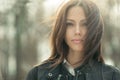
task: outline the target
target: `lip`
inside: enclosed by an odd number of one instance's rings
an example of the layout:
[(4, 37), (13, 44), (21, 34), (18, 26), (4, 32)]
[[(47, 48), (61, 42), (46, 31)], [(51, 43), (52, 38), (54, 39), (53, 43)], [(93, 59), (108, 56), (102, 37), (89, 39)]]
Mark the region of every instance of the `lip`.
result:
[(79, 39), (72, 39), (72, 42), (76, 44), (80, 44), (83, 40)]

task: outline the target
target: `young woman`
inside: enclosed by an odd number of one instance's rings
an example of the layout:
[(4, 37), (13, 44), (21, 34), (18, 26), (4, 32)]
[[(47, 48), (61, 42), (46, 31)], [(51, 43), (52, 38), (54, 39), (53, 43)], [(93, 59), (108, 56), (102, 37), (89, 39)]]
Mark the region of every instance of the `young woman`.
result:
[(99, 10), (96, 5), (92, 2), (88, 0), (72, 0), (68, 2), (60, 9), (55, 22), (51, 36), (51, 46), (52, 44), (51, 51), (52, 49), (51, 55), (48, 60), (47, 60), (42, 64), (35, 67), (28, 73), (27, 80), (120, 80), (120, 71), (117, 69), (113, 67), (109, 66), (105, 64), (103, 59), (101, 55), (101, 40), (103, 33), (103, 23), (102, 18), (100, 14)]

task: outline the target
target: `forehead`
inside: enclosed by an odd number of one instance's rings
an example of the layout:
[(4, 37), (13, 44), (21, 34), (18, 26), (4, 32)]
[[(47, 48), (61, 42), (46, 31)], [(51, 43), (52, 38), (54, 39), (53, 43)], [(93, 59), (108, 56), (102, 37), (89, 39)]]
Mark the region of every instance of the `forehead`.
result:
[(83, 8), (79, 6), (75, 6), (73, 7), (72, 7), (68, 10), (67, 14), (67, 18), (86, 18)]

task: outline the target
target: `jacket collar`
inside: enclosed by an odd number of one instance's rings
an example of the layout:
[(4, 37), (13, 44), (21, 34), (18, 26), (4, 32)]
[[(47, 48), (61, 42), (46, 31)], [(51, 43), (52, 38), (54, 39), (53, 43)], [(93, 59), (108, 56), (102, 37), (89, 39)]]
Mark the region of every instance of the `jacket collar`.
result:
[[(83, 69), (84, 71), (85, 69), (86, 79), (87, 80), (103, 80), (100, 78), (102, 78), (100, 66), (98, 63), (99, 62), (94, 62), (90, 65), (91, 64), (86, 64)], [(61, 68), (63, 65), (63, 63), (60, 63), (60, 64), (53, 68), (48, 71), (47, 76), (49, 78), (54, 78), (55, 76), (59, 77), (63, 74), (59, 73), (61, 72)], [(79, 70), (79, 66), (78, 68), (75, 68)]]
[[(54, 67), (49, 70), (47, 76), (49, 77), (53, 77), (59, 74), (61, 74), (61, 69), (63, 66), (63, 64), (67, 61), (64, 60), (63, 62), (58, 65)], [(83, 66), (78, 67), (75, 69), (73, 70), (79, 71), (77, 70), (81, 70), (85, 72), (85, 73), (90, 72), (92, 71), (93, 67), (94, 64), (91, 65), (87, 64), (85, 65), (81, 65)], [(81, 69), (81, 67), (82, 67), (82, 68)]]
[(47, 77), (53, 77), (59, 74), (60, 74), (61, 64), (58, 65), (52, 68), (48, 71)]

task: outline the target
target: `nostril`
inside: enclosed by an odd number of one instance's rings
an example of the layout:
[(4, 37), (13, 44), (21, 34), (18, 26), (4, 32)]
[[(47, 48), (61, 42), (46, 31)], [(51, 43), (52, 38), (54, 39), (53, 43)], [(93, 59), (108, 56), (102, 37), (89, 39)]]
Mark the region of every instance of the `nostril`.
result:
[(78, 35), (80, 35), (80, 31), (78, 30), (76, 30), (75, 34)]

